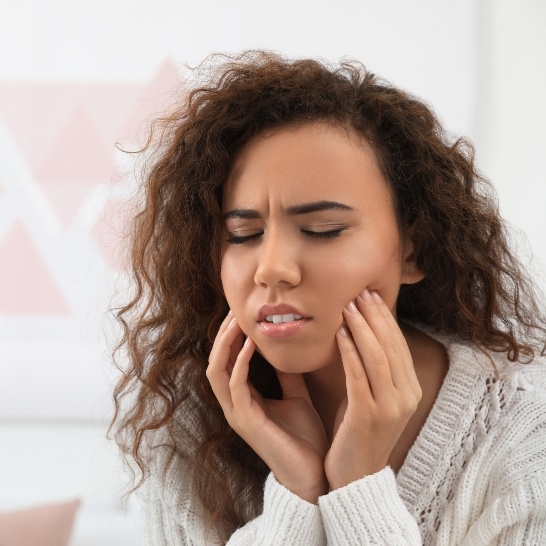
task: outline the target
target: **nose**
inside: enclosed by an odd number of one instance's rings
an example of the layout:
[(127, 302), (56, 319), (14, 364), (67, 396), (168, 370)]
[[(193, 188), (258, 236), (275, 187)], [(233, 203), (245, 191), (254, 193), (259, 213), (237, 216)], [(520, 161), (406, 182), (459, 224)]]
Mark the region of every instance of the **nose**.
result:
[(301, 282), (301, 267), (297, 245), (291, 243), (289, 237), (278, 232), (270, 231), (264, 233), (258, 259), (258, 263), (254, 278), (256, 285), (265, 287), (296, 286)]

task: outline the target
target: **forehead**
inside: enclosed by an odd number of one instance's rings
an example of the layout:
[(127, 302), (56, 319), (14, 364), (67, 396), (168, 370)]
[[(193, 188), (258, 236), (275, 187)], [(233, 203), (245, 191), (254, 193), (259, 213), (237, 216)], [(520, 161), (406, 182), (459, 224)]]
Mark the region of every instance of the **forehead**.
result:
[(236, 206), (263, 207), (266, 202), (268, 206), (287, 206), (324, 199), (339, 201), (345, 199), (354, 203), (359, 201), (371, 204), (381, 202), (391, 203), (390, 191), (378, 165), (375, 155), (370, 145), (358, 135), (339, 127), (322, 122), (293, 127), (283, 127), (257, 137), (245, 146), (236, 158), (223, 189), (223, 211)]

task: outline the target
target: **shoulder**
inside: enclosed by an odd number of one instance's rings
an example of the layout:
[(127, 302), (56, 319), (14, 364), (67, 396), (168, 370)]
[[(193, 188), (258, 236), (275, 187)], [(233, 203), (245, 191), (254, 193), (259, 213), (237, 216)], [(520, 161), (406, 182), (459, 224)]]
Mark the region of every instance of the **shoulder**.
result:
[(200, 403), (195, 396), (191, 395), (180, 404), (167, 425), (157, 430), (150, 432), (146, 446), (150, 475), (149, 479), (153, 489), (157, 491), (167, 504), (173, 506), (186, 504), (191, 497), (191, 484), (196, 450), (201, 441), (200, 412)]
[(201, 439), (199, 423), (199, 401), (190, 395), (178, 408), (169, 425), (155, 431), (148, 440), (149, 475), (139, 494), (144, 504), (148, 519), (170, 536), (178, 533), (189, 539), (195, 540), (195, 544), (217, 543), (217, 537), (213, 531), (207, 542), (203, 536), (206, 513), (193, 486), (195, 451)]
[[(503, 418), (507, 424), (506, 428), (513, 428), (512, 437), (521, 446), (526, 445), (527, 449), (531, 449), (531, 444), (538, 441), (541, 451), (546, 445), (546, 358), (541, 355), (535, 356), (532, 362), (525, 364), (509, 362), (503, 354), (498, 356), (499, 368), (504, 365), (504, 369), (499, 369), (501, 381), (507, 385), (506, 389), (509, 396), (505, 402), (500, 401), (503, 408)], [(546, 451), (544, 451), (544, 458), (546, 461)]]
[(546, 485), (546, 358), (538, 353), (529, 364), (510, 361), (506, 353), (484, 353), (468, 342), (460, 340), (452, 340), (448, 350), (450, 357), (450, 366), (454, 367), (450, 376), (453, 383), (448, 387), (453, 395), (464, 390), (464, 402), (459, 407), (460, 413), (457, 421), (465, 424), (463, 428), (465, 432), (460, 439), (468, 453), (467, 457), (470, 467), (485, 480), (481, 483), (488, 483), (495, 495), (504, 495), (516, 488), (523, 491), (534, 483)]
[(491, 356), (495, 366), (495, 370), (489, 370), (490, 382), (494, 381), (504, 386), (506, 393), (505, 399), (501, 398), (499, 403), (506, 419), (517, 421), (520, 425), (524, 422), (537, 423), (546, 420), (546, 356), (537, 353), (531, 362), (525, 364), (518, 362), (511, 362), (505, 353), (492, 353)]
[(511, 362), (505, 353), (489, 353), (495, 367), (486, 358), (478, 357), (481, 366), (481, 370), (477, 380), (482, 396), (478, 397), (476, 409), (477, 435), (482, 438), (478, 443), (482, 448), (496, 491), (511, 491), (517, 483), (518, 487), (537, 481), (546, 485), (546, 359), (539, 354), (528, 364)]
[(527, 364), (511, 361), (506, 352), (496, 352), (488, 350), (482, 350), (474, 344), (457, 336), (438, 333), (424, 330), (428, 335), (434, 338), (445, 346), (448, 356), (450, 373), (448, 374), (450, 386), (457, 385), (464, 386), (465, 391), (470, 395), (475, 403), (480, 403), (480, 398), (505, 414), (512, 411), (516, 406), (521, 404), (544, 405), (546, 398), (546, 356), (536, 351), (533, 360)]
[(423, 330), (429, 335), (444, 345), (448, 354), (449, 369), (437, 399), (435, 415), (443, 417), (442, 423), (448, 423), (460, 432), (459, 439), (475, 449), (480, 445), (490, 445), (495, 443), (499, 453), (506, 455), (507, 450), (537, 436), (546, 446), (546, 441), (542, 432), (546, 423), (546, 357), (537, 352), (531, 363), (525, 364), (510, 361), (507, 354), (502, 352), (483, 351), (475, 345), (456, 336)]
[(484, 353), (478, 348), (467, 342), (457, 341), (450, 348), (450, 359), (457, 360), (452, 363), (461, 375), (471, 378), (474, 384), (474, 395), (476, 403), (485, 411), (485, 407), (489, 406), (491, 426), (495, 423), (505, 430), (509, 424), (517, 424), (520, 429), (520, 434), (524, 434), (527, 429), (546, 421), (546, 356), (536, 353), (531, 363), (512, 362), (506, 353), (488, 351)]

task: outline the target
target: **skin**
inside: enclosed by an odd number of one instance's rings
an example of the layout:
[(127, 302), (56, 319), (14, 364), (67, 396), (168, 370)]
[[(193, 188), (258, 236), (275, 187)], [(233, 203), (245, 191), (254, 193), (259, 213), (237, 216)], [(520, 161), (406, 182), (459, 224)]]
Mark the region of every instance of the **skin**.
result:
[[(282, 128), (254, 139), (240, 153), (224, 186), (223, 207), (225, 222), (221, 277), (230, 312), (219, 330), (210, 356), (207, 376), (230, 425), (264, 460), (280, 483), (305, 500), (316, 503), (318, 496), (380, 470), (390, 463), (398, 468), (421, 427), (441, 385), (447, 361), (431, 337), (397, 325), (395, 304), (401, 284), (417, 282), (424, 277), (415, 265), (411, 238), (400, 233), (390, 190), (380, 170), (371, 147), (358, 136), (324, 123), (312, 123), (301, 126)], [(256, 318), (261, 304), (289, 303), (311, 319), (296, 335), (276, 340), (263, 335)], [(284, 400), (265, 400), (248, 381), (249, 360), (256, 349), (276, 368)], [(414, 361), (415, 355), (443, 366), (420, 366), (431, 375), (425, 397)], [(304, 213), (293, 208), (321, 201), (340, 203), (344, 206)], [(329, 239), (316, 236), (329, 231)]]

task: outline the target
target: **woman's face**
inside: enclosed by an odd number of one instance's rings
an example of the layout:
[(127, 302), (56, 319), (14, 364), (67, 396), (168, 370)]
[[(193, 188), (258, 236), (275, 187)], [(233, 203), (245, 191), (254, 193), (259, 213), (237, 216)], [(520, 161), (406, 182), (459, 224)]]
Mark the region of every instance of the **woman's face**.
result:
[(411, 241), (403, 242), (398, 229), (392, 198), (370, 145), (334, 126), (317, 122), (297, 127), (281, 128), (252, 140), (240, 153), (224, 186), (223, 200), (224, 230), (222, 248), (221, 280), (229, 306), (245, 334), (253, 340), (264, 357), (277, 369), (287, 372), (308, 372), (340, 360), (335, 335), (343, 321), (342, 312), (344, 306), (364, 289), (377, 290), (393, 313), (401, 284), (419, 281), (422, 276), (415, 268), (411, 253)]

